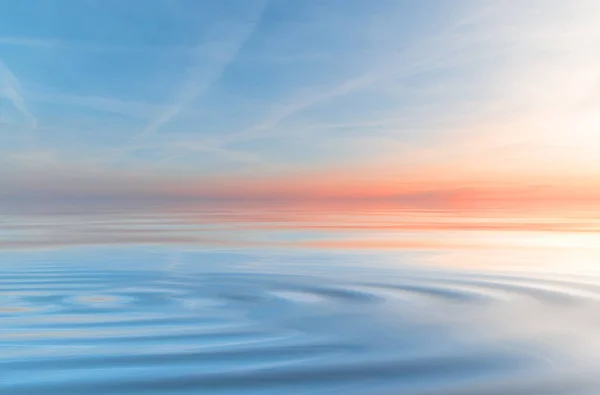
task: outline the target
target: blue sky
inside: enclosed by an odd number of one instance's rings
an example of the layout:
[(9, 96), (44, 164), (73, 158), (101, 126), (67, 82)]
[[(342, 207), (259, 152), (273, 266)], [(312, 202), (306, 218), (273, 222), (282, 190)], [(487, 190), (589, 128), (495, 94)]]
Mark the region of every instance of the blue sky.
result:
[[(565, 106), (561, 101), (570, 74), (580, 75), (570, 82), (576, 95), (594, 97), (584, 87), (597, 80), (598, 53), (591, 53), (599, 35), (595, 22), (599, 6), (592, 1), (571, 2), (530, 0), (519, 2), (502, 1), (316, 0), (113, 0), (0, 0), (0, 164), (3, 178), (15, 172), (42, 179), (64, 173), (109, 179), (125, 174), (198, 177), (296, 174), (356, 166), (368, 173), (371, 166), (405, 171), (434, 162), (452, 160), (472, 137), (464, 132), (484, 127), (496, 131), (511, 121), (522, 125)], [(497, 149), (495, 141), (491, 146), (467, 144), (467, 151)], [(539, 143), (539, 131), (525, 133)]]

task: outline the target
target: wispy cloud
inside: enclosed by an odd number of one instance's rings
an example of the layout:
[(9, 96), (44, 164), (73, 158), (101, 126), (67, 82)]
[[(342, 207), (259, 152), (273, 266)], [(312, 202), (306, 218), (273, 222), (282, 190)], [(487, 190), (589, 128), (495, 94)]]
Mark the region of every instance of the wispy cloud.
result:
[(52, 92), (42, 92), (40, 90), (33, 92), (27, 92), (31, 102), (48, 104), (71, 108), (77, 108), (119, 115), (144, 120), (162, 109), (162, 105), (140, 101), (124, 100), (119, 98), (93, 95), (78, 95), (66, 93)]
[(19, 47), (23, 49), (38, 50), (50, 50), (80, 52), (84, 53), (89, 52), (108, 53), (146, 54), (165, 53), (193, 53), (198, 47), (190, 45), (174, 45), (144, 44), (132, 45), (113, 43), (104, 43), (85, 40), (64, 39), (45, 37), (0, 36), (0, 46), (9, 47)]
[(38, 48), (53, 48), (58, 46), (61, 44), (60, 41), (51, 39), (44, 38), (22, 37), (18, 37), (0, 36), (0, 45), (9, 46), (27, 47)]
[[(259, 27), (262, 21), (264, 13), (268, 6), (268, 0), (263, 0), (249, 18), (250, 22), (241, 22), (227, 30), (231, 32), (227, 38), (215, 37), (216, 42), (202, 43), (194, 48), (193, 64), (186, 71), (186, 79), (179, 83), (180, 88), (172, 101), (161, 110), (157, 111), (157, 115), (138, 133), (133, 135), (126, 145), (113, 150), (112, 154), (103, 160), (113, 161), (120, 158), (129, 153), (143, 149), (148, 146), (146, 140), (172, 121), (184, 111), (188, 109), (192, 103), (200, 97), (218, 81), (229, 66), (235, 62), (238, 55)], [(150, 165), (153, 169), (158, 164), (164, 163), (193, 152), (197, 153), (206, 152), (223, 155), (235, 160), (248, 161), (260, 161), (255, 155), (232, 151), (216, 145), (199, 142), (186, 146), (185, 153), (169, 154), (161, 160)], [(174, 142), (171, 147), (176, 146), (178, 142)], [(206, 63), (213, 65), (207, 68)], [(161, 142), (164, 148), (165, 143)]]
[(54, 150), (46, 148), (44, 149), (31, 149), (27, 151), (21, 151), (9, 153), (3, 153), (1, 161), (11, 166), (21, 169), (32, 169), (36, 170), (54, 168), (59, 164), (59, 154)]
[(223, 150), (230, 144), (273, 136), (279, 136), (290, 133), (290, 127), (284, 133), (278, 126), (286, 120), (314, 107), (356, 92), (391, 78), (397, 81), (431, 69), (443, 67), (446, 59), (472, 43), (466, 41), (454, 40), (453, 33), (462, 26), (478, 20), (489, 14), (495, 8), (488, 5), (472, 12), (467, 15), (440, 28), (435, 35), (425, 37), (400, 50), (392, 43), (385, 53), (372, 61), (373, 66), (365, 71), (335, 84), (308, 88), (291, 98), (275, 105), (272, 111), (268, 112), (264, 118), (252, 125), (232, 133), (198, 139), (196, 144), (202, 144), (206, 147)]
[(195, 62), (187, 71), (188, 78), (182, 83), (182, 87), (172, 102), (137, 135), (133, 139), (138, 140), (154, 133), (173, 119), (183, 111), (195, 100), (199, 97), (213, 84), (218, 81), (222, 74), (229, 64), (235, 62), (237, 55), (260, 25), (263, 15), (268, 3), (266, 1), (257, 9), (255, 21), (248, 23), (244, 23), (238, 27), (239, 33), (231, 40), (227, 40), (218, 44), (217, 52), (222, 54), (222, 61), (218, 63), (212, 68), (207, 71), (204, 66), (206, 59), (206, 51), (215, 51), (214, 42), (207, 45), (201, 45), (196, 48), (197, 52)]
[(4, 62), (0, 59), (0, 95), (8, 99), (12, 104), (31, 125), (33, 127), (37, 127), (37, 118), (31, 113), (23, 96), (19, 81), (16, 77)]
[(234, 164), (240, 164), (244, 166), (254, 165), (246, 169), (249, 171), (255, 171), (257, 165), (264, 168), (274, 165), (259, 155), (254, 153), (241, 150), (223, 148), (217, 145), (210, 145), (200, 141), (192, 140), (181, 140), (177, 141), (169, 142), (163, 151), (165, 154), (162, 158), (153, 163), (143, 167), (145, 171), (163, 168), (167, 164), (174, 162), (188, 156), (195, 155), (204, 155), (202, 154), (212, 155)]

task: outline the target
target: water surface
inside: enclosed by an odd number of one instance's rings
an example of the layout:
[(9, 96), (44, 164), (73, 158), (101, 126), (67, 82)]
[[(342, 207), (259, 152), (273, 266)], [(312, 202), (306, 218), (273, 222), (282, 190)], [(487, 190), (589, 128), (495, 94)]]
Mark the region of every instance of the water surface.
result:
[(383, 207), (304, 207), (212, 205), (199, 207), (180, 206), (175, 208), (79, 209), (71, 207), (5, 210), (0, 228), (0, 388), (9, 395), (66, 394), (346, 394), (472, 395), (600, 394), (600, 321), (599, 220), (590, 212), (569, 213), (476, 211), (466, 212), (422, 211)]

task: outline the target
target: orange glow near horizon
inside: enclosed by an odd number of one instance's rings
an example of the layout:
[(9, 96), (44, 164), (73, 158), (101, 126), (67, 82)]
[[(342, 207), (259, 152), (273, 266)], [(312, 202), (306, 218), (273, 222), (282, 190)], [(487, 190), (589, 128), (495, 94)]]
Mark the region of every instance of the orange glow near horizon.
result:
[(312, 176), (295, 176), (254, 179), (231, 179), (212, 184), (203, 180), (190, 181), (170, 190), (168, 194), (191, 198), (213, 197), (232, 200), (267, 200), (296, 201), (343, 200), (347, 201), (376, 200), (385, 200), (394, 201), (401, 205), (431, 207), (470, 207), (487, 206), (526, 207), (539, 204), (560, 208), (587, 206), (594, 206), (600, 202), (600, 180), (567, 178), (539, 179), (535, 182), (524, 180), (477, 180), (459, 179), (456, 175), (454, 180), (437, 180), (424, 174), (413, 176), (412, 180), (407, 176), (389, 180), (357, 176), (351, 179), (344, 175), (324, 174)]

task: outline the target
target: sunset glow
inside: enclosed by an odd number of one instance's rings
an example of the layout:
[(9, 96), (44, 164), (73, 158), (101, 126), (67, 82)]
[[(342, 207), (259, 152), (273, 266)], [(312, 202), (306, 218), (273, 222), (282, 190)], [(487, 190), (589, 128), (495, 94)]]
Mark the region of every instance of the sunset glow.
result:
[[(232, 12), (193, 3), (175, 31), (149, 27), (143, 42), (128, 26), (125, 7), (108, 19), (95, 18), (94, 6), (77, 5), (64, 14), (64, 31), (54, 20), (32, 19), (23, 13), (27, 2), (11, 5), (2, 14), (0, 74), (1, 100), (0, 147), (0, 200), (70, 199), (155, 200), (214, 198), (240, 200), (396, 199), (401, 203), (424, 206), (536, 205), (576, 207), (600, 202), (600, 99), (599, 4), (595, 0), (530, 2), (460, 1), (436, 6), (390, 1), (372, 3), (356, 1), (345, 7), (298, 2), (291, 8), (275, 2), (249, 1)], [(182, 18), (181, 8), (155, 3), (144, 12), (167, 24)], [(114, 32), (103, 36), (102, 28)]]

